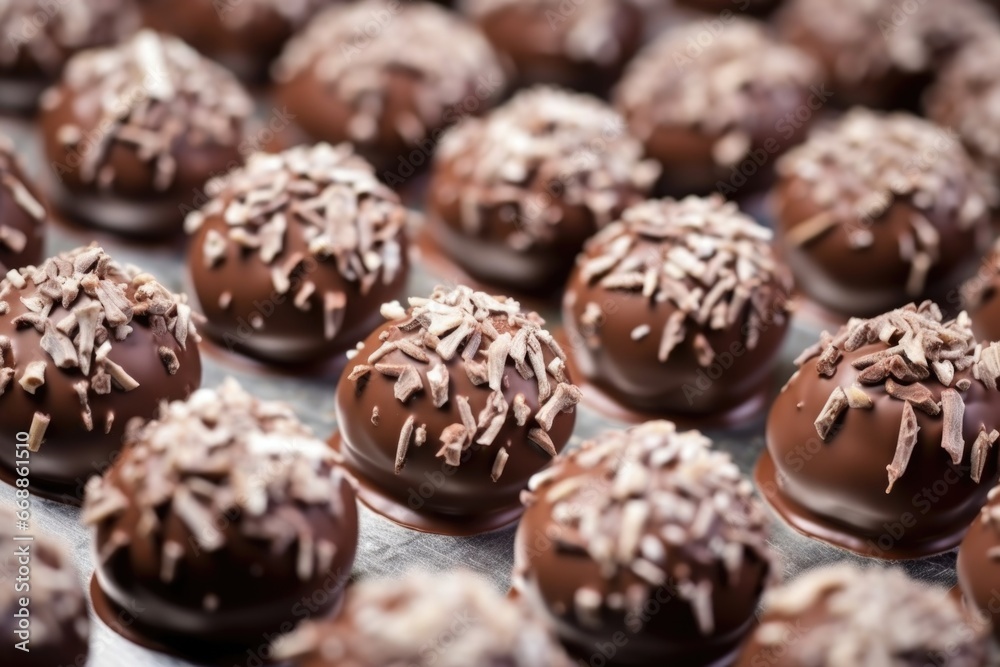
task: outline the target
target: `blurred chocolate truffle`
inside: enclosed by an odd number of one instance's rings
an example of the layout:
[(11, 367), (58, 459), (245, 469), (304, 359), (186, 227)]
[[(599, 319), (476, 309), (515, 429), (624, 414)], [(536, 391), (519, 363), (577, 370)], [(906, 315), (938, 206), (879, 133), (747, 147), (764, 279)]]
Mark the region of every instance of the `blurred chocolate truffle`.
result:
[(832, 90), (831, 104), (844, 108), (856, 105), (887, 109), (917, 109), (921, 92), (932, 79), (935, 72), (957, 52), (975, 41), (1000, 39), (1000, 32), (995, 13), (977, 0), (951, 0), (945, 3), (929, 2), (900, 3), (896, 0), (787, 0), (774, 19), (780, 37), (813, 56), (824, 68), (826, 85)]
[(989, 208), (996, 196), (960, 146), (947, 131), (917, 117), (899, 113), (884, 115), (856, 108), (835, 124), (815, 132), (806, 143), (788, 153), (777, 163), (780, 179), (772, 195), (780, 244), (800, 288), (813, 300), (828, 309), (846, 315), (872, 316), (922, 297), (941, 300), (974, 271), (975, 264), (988, 247), (991, 232)]
[(278, 654), (298, 656), (297, 667), (384, 667), (390, 665), (433, 665), (440, 667), (570, 667), (571, 663), (544, 622), (521, 603), (501, 597), (485, 579), (462, 570), (442, 574), (413, 571), (394, 579), (360, 582), (348, 592), (343, 610), (334, 622), (306, 626), (280, 646)]
[(4, 35), (0, 48), (0, 108), (20, 112), (29, 112), (35, 109), (44, 89), (56, 80), (69, 58), (83, 50), (117, 43), (135, 31), (140, 23), (134, 0), (88, 0), (84, 2), (61, 2), (33, 0), (8, 0), (0, 4), (0, 34)]
[[(720, 15), (717, 20), (731, 20), (732, 14), (743, 13), (753, 16), (763, 16), (768, 14), (781, 4), (784, 0), (671, 0), (678, 5), (710, 14)], [(713, 19), (716, 17), (701, 17)]]
[(780, 514), (802, 533), (863, 554), (886, 558), (915, 558), (954, 549), (997, 479), (997, 450), (993, 445), (1000, 436), (1000, 390), (1000, 343), (977, 343), (966, 314), (946, 322), (937, 305), (929, 301), (917, 306), (912, 304), (871, 319), (854, 319), (833, 335), (826, 333), (795, 360), (799, 368), (773, 403), (766, 430), (767, 447), (757, 466), (758, 483)]
[(528, 506), (516, 535), (514, 589), (556, 622), (558, 634), (576, 657), (589, 664), (601, 656), (611, 665), (722, 665), (755, 623), (754, 613), (765, 586), (779, 574), (767, 545), (769, 530), (764, 510), (753, 497), (753, 488), (726, 454), (711, 450), (711, 442), (697, 431), (678, 432), (672, 422), (654, 421), (623, 431), (607, 432), (558, 458), (552, 467), (532, 478), (525, 500)]
[(176, 35), (203, 54), (216, 60), (245, 80), (256, 82), (266, 80), (271, 62), (280, 52), (286, 41), (323, 8), (340, 0), (223, 0), (139, 0), (145, 25), (155, 30)]
[(16, 155), (13, 143), (4, 135), (0, 134), (0, 269), (5, 275), (8, 270), (36, 264), (41, 260), (44, 250), (45, 230), (50, 216), (45, 200), (35, 185), (26, 179), (21, 165)]
[[(644, 143), (646, 154), (664, 166), (657, 192), (677, 196), (718, 191), (730, 197), (749, 194), (767, 186), (773, 177), (773, 162), (776, 156), (802, 140), (814, 114), (825, 102), (826, 93), (819, 85), (819, 67), (803, 52), (772, 40), (762, 25), (747, 19), (734, 18), (715, 36), (701, 21), (670, 29), (636, 57), (615, 90), (615, 101), (631, 132)], [(796, 113), (803, 108), (810, 110), (810, 118), (803, 120)]]
[(973, 331), (979, 340), (990, 341), (1000, 341), (1000, 243), (996, 243), (992, 251), (980, 265), (976, 273), (964, 284), (958, 292), (948, 295), (959, 302), (964, 309), (970, 314)]
[(59, 184), (60, 204), (67, 214), (95, 226), (129, 236), (161, 236), (181, 231), (185, 209), (198, 199), (207, 180), (243, 163), (241, 145), (253, 102), (232, 74), (173, 37), (143, 30), (130, 40), (114, 47), (83, 52), (69, 61), (60, 83), (43, 95), (40, 119), (47, 158)]
[(93, 245), (54, 256), (38, 266), (9, 271), (0, 284), (0, 458), (0, 477), (9, 481), (22, 459), (16, 452), (25, 447), (31, 451), (31, 488), (68, 503), (79, 503), (87, 478), (100, 473), (118, 457), (128, 420), (153, 416), (160, 401), (184, 398), (200, 385), (201, 367), (191, 310), (183, 297), (171, 293), (150, 274), (116, 264), (101, 248)]
[(491, 107), (507, 85), (497, 54), (479, 31), (442, 7), (423, 2), (400, 5), (396, 16), (383, 17), (388, 12), (382, 4), (370, 0), (346, 6), (334, 6), (320, 13), (303, 32), (292, 39), (273, 67), (277, 100), (293, 114), (298, 128), (317, 139), (335, 143), (348, 141), (380, 171), (387, 170), (386, 179), (394, 186), (407, 178), (428, 162), (443, 129), (466, 115), (477, 115)]
[(995, 40), (980, 40), (963, 49), (941, 72), (925, 97), (925, 107), (928, 117), (943, 127), (951, 128), (958, 136), (973, 160), (987, 172), (995, 185), (1000, 185), (1000, 70), (995, 66), (1000, 60), (1000, 36)]
[(736, 205), (716, 195), (706, 199), (694, 197), (648, 201), (626, 210), (622, 217), (588, 242), (567, 285), (563, 306), (564, 323), (571, 343), (572, 358), (581, 375), (624, 407), (642, 411), (707, 418), (741, 414), (766, 391), (773, 365), (789, 325), (790, 275), (770, 251), (771, 231), (739, 212)]
[(293, 148), (281, 154), (254, 154), (245, 166), (210, 183), (206, 190), (214, 197), (200, 210), (189, 215), (186, 225), (191, 236), (188, 265), (195, 294), (207, 319), (203, 330), (223, 346), (273, 363), (322, 361), (353, 346), (381, 323), (380, 305), (398, 297), (406, 281), (408, 266), (405, 232), (407, 213), (394, 192), (377, 180), (373, 168), (345, 143), (333, 148), (327, 144)]
[(580, 393), (567, 375), (563, 353), (536, 313), (523, 313), (518, 302), (461, 287), (451, 289), (438, 287), (429, 298), (410, 298), (408, 310), (395, 301), (382, 309), (389, 321), (369, 336), (346, 368), (337, 389), (336, 407), (341, 447), (347, 466), (361, 482), (361, 499), (395, 521), (427, 531), (471, 535), (504, 526), (521, 515), (519, 496), (529, 477), (544, 467), (566, 444), (573, 430)]
[[(4, 553), (0, 558), (0, 629), (5, 637), (0, 647), (0, 663), (19, 667), (52, 667), (58, 665), (74, 666), (86, 664), (89, 651), (90, 625), (86, 598), (70, 556), (63, 545), (43, 534), (34, 533), (29, 539), (26, 533), (14, 533), (18, 520), (14, 511), (5, 505), (0, 508), (0, 540), (4, 545)], [(24, 575), (24, 566), (30, 568), (30, 575)], [(22, 543), (14, 540), (31, 539)], [(24, 561), (26, 551), (29, 563)]]
[[(202, 661), (214, 655), (239, 655), (241, 647), (257, 648), (267, 635), (291, 632), (297, 623), (309, 616), (324, 616), (338, 606), (352, 567), (358, 541), (358, 519), (355, 495), (332, 450), (301, 424), (287, 404), (259, 401), (230, 379), (217, 389), (196, 391), (188, 400), (163, 404), (158, 417), (129, 433), (126, 450), (113, 468), (88, 484), (83, 520), (95, 530), (96, 568), (95, 609), (108, 626), (151, 648), (165, 646)], [(127, 627), (116, 621), (122, 609), (143, 609)]]
[(498, 51), (506, 57), (514, 68), (516, 88), (540, 83), (551, 84), (599, 94), (606, 92), (619, 77), (625, 65), (641, 46), (644, 28), (644, 11), (638, 0), (594, 0), (568, 5), (558, 0), (461, 0), (459, 4), (463, 11), (473, 19)]
[(627, 135), (623, 119), (603, 102), (589, 96), (540, 87), (521, 93), (483, 119), (467, 119), (445, 135), (436, 154), (429, 191), (428, 216), (435, 241), (467, 272), (478, 279), (531, 293), (549, 293), (562, 284), (585, 240), (612, 221), (629, 205), (642, 201), (659, 172), (654, 162), (642, 160), (642, 145)]
[(810, 571), (786, 586), (769, 591), (765, 598), (765, 612), (735, 667), (758, 667), (765, 665), (776, 667), (834, 667), (844, 665), (894, 667), (945, 665), (952, 667), (980, 667), (989, 663), (989, 650), (982, 632), (969, 624), (969, 619), (946, 589), (934, 587), (911, 579), (900, 569), (862, 568), (846, 564), (838, 564)]
[(973, 521), (959, 548), (957, 562), (957, 571), (960, 589), (967, 607), (972, 609), (980, 619), (986, 622), (995, 637), (1000, 638), (1000, 613), (996, 602), (1000, 584), (1000, 514), (1000, 487), (994, 487), (988, 495), (988, 502), (981, 510), (978, 518)]

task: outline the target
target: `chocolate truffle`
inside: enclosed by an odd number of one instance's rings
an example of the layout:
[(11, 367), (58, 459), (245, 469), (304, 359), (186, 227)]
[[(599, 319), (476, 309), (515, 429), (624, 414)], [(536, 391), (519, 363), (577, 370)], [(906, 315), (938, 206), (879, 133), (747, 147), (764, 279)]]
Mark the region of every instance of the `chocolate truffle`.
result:
[(1000, 126), (1000, 72), (994, 65), (1000, 61), (1000, 37), (996, 40), (980, 40), (963, 49), (941, 72), (925, 97), (926, 114), (935, 122), (954, 131), (974, 161), (987, 171), (995, 186), (1000, 183), (1000, 136), (997, 131)]
[[(291, 408), (283, 403), (260, 401), (246, 393), (234, 380), (227, 380), (218, 390), (197, 390), (188, 400), (163, 405), (158, 417), (128, 434), (126, 450), (113, 468), (88, 484), (83, 520), (93, 528), (97, 560), (94, 591), (97, 613), (113, 629), (150, 646), (166, 646), (202, 660), (247, 646), (257, 647), (266, 635), (290, 632), (304, 617), (325, 615), (339, 604), (355, 557), (358, 535), (356, 497), (332, 450), (297, 420)], [(114, 621), (121, 608), (145, 610), (126, 629)]]
[(980, 265), (977, 273), (965, 283), (958, 292), (949, 294), (951, 300), (960, 302), (962, 307), (968, 311), (971, 317), (973, 331), (979, 340), (990, 341), (1000, 340), (1000, 243), (996, 243), (992, 251)]
[[(647, 155), (663, 165), (658, 192), (671, 195), (704, 194), (716, 190), (731, 197), (761, 189), (772, 179), (774, 157), (803, 139), (809, 122), (800, 122), (795, 115), (799, 109), (822, 105), (824, 93), (819, 86), (819, 68), (800, 50), (775, 42), (760, 24), (746, 19), (733, 18), (714, 38), (702, 22), (683, 25), (667, 32), (647, 47), (629, 66), (615, 93), (616, 105), (625, 118), (631, 132), (643, 142)], [(701, 46), (706, 34), (710, 39), (708, 46)]]
[(150, 0), (140, 0), (145, 25), (155, 30), (174, 34), (199, 51), (223, 64), (242, 78), (253, 82), (265, 80), (271, 63), (289, 38), (300, 29), (321, 9), (338, 0), (298, 0), (294, 2), (279, 0)]
[(337, 143), (348, 140), (379, 169), (393, 169), (401, 179), (427, 162), (443, 129), (463, 116), (479, 114), (491, 107), (505, 87), (505, 77), (497, 56), (487, 40), (476, 29), (442, 7), (420, 2), (397, 6), (396, 14), (386, 17), (386, 7), (372, 0), (345, 6), (334, 6), (320, 13), (304, 31), (291, 40), (273, 68), (277, 100), (295, 115), (298, 127), (316, 139)]
[(834, 125), (816, 132), (807, 142), (788, 153), (778, 162), (779, 180), (773, 196), (779, 241), (785, 258), (805, 295), (825, 308), (846, 315), (873, 316), (921, 297), (941, 300), (974, 270), (976, 261), (987, 249), (991, 232), (989, 207), (995, 200), (995, 192), (985, 182), (962, 148), (947, 131), (908, 114), (880, 114), (856, 108)]
[(1000, 487), (994, 487), (988, 494), (988, 502), (981, 510), (978, 519), (973, 521), (959, 548), (957, 562), (957, 569), (959, 584), (967, 607), (971, 607), (978, 617), (988, 625), (995, 637), (1000, 638), (1000, 611), (997, 606), (997, 596), (1000, 589)]
[(16, 452), (26, 446), (30, 451), (32, 489), (68, 503), (79, 503), (87, 478), (101, 472), (117, 458), (129, 419), (152, 417), (160, 401), (184, 398), (200, 384), (201, 366), (192, 314), (183, 297), (171, 293), (150, 274), (116, 264), (100, 247), (93, 245), (57, 255), (38, 265), (9, 271), (0, 285), (0, 479), (9, 480), (22, 460)]
[(568, 5), (558, 0), (464, 0), (460, 5), (465, 13), (473, 19), (498, 51), (509, 59), (516, 73), (515, 82), (518, 87), (542, 83), (554, 84), (588, 92), (603, 93), (617, 80), (626, 62), (631, 59), (642, 43), (644, 20), (643, 8), (635, 0), (592, 0)]
[(241, 145), (247, 120), (253, 109), (252, 101), (230, 72), (201, 56), (177, 39), (144, 30), (125, 43), (109, 48), (83, 52), (69, 61), (60, 83), (44, 93), (40, 118), (47, 158), (60, 184), (61, 206), (68, 214), (95, 226), (131, 236), (157, 236), (181, 231), (184, 209), (197, 200), (206, 181), (242, 163)]
[(598, 656), (617, 667), (649, 667), (666, 664), (687, 667), (723, 664), (755, 622), (754, 613), (763, 589), (778, 572), (767, 547), (768, 525), (764, 511), (753, 497), (753, 489), (727, 455), (710, 449), (711, 441), (696, 431), (678, 432), (672, 422), (654, 421), (627, 430), (607, 432), (558, 458), (553, 466), (532, 478), (525, 500), (528, 506), (518, 530), (515, 546), (514, 589), (552, 618), (564, 643), (588, 665)]
[(766, 664), (775, 667), (831, 667), (846, 666), (913, 667), (935, 665), (954, 667), (980, 667), (989, 663), (987, 646), (982, 632), (971, 625), (960, 607), (945, 589), (929, 586), (910, 579), (900, 569), (862, 568), (846, 564), (839, 564), (811, 571), (784, 587), (771, 590), (765, 597), (765, 614), (737, 662), (737, 667), (759, 667)]
[(503, 598), (484, 579), (463, 570), (439, 574), (414, 571), (396, 579), (360, 582), (348, 592), (343, 610), (335, 622), (307, 626), (280, 645), (279, 655), (299, 655), (298, 667), (384, 667), (390, 665), (433, 665), (440, 667), (570, 667), (571, 663), (543, 621), (520, 603)]
[(641, 201), (659, 172), (656, 164), (642, 159), (642, 146), (626, 133), (623, 119), (607, 105), (593, 97), (540, 87), (523, 92), (483, 119), (467, 119), (445, 135), (436, 154), (429, 191), (428, 216), (434, 238), (455, 262), (475, 278), (532, 293), (550, 293), (563, 282), (585, 240), (616, 218), (627, 206)]
[(888, 109), (917, 109), (920, 95), (938, 68), (958, 51), (974, 41), (1000, 39), (1000, 31), (995, 14), (978, 0), (951, 0), (945, 3), (933, 2), (900, 3), (896, 0), (844, 0), (834, 3), (827, 0), (788, 0), (774, 18), (780, 36), (811, 55), (823, 66), (825, 83), (832, 91), (831, 104), (845, 108), (856, 105)]
[(622, 217), (588, 242), (568, 283), (563, 305), (564, 322), (571, 344), (572, 356), (579, 373), (622, 406), (643, 411), (706, 418), (735, 416), (763, 398), (775, 360), (789, 325), (788, 306), (791, 281), (787, 270), (774, 258), (770, 246), (771, 232), (716, 195), (706, 199), (694, 197), (648, 201), (626, 210)]
[(580, 394), (566, 372), (564, 354), (536, 313), (522, 313), (518, 302), (505, 297), (494, 297), (461, 286), (453, 289), (438, 287), (429, 298), (410, 298), (406, 311), (397, 301), (384, 306), (383, 313), (389, 321), (370, 335), (353, 356), (337, 387), (336, 405), (341, 447), (347, 466), (361, 482), (361, 499), (393, 520), (425, 531), (472, 535), (506, 525), (522, 513), (518, 497), (530, 476), (542, 469), (567, 443), (574, 427)]
[[(0, 663), (19, 667), (47, 667), (86, 665), (88, 653), (89, 622), (86, 599), (70, 557), (62, 545), (46, 535), (35, 532), (14, 533), (15, 526), (18, 521), (13, 510), (0, 506), (0, 541), (5, 547), (0, 563), (0, 630), (5, 638), (0, 645)], [(18, 569), (23, 566), (21, 551), (27, 549), (30, 573), (27, 577)], [(30, 541), (14, 541), (28, 536), (33, 536)], [(28, 616), (17, 616), (26, 612)]]
[(57, 78), (69, 58), (82, 50), (114, 44), (130, 35), (138, 26), (138, 15), (134, 0), (88, 0), (84, 2), (25, 0), (8, 0), (0, 4), (0, 34), (4, 35), (0, 48), (0, 108), (21, 112), (33, 112), (44, 89)]
[(38, 263), (42, 259), (44, 248), (45, 227), (50, 216), (45, 201), (35, 186), (25, 178), (20, 162), (17, 158), (13, 143), (4, 135), (0, 134), (0, 269), (5, 275), (8, 270)]
[(377, 180), (373, 168), (345, 143), (333, 148), (327, 144), (293, 148), (281, 154), (254, 154), (245, 167), (209, 183), (207, 190), (214, 198), (202, 209), (187, 216), (187, 230), (192, 234), (188, 260), (192, 284), (207, 320), (203, 330), (224, 346), (276, 364), (321, 360), (355, 345), (380, 323), (379, 307), (399, 295), (408, 274), (407, 247), (404, 230), (408, 214), (395, 193)]
[(832, 336), (826, 332), (795, 361), (799, 368), (774, 401), (766, 429), (767, 448), (757, 466), (758, 481), (765, 494), (792, 526), (808, 535), (866, 555), (888, 558), (921, 557), (955, 548), (997, 478), (997, 455), (993, 446), (1000, 435), (1000, 392), (996, 389), (1000, 370), (1000, 343), (977, 343), (966, 314), (946, 322), (936, 304), (924, 301), (866, 320), (854, 319)]

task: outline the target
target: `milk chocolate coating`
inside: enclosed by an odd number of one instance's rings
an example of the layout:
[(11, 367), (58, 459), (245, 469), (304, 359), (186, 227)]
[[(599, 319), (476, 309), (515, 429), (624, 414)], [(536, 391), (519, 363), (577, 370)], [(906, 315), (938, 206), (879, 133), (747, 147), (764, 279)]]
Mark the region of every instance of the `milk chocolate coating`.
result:
[(292, 3), (283, 3), (279, 0), (223, 2), (208, 0), (140, 0), (144, 25), (155, 30), (176, 35), (205, 55), (221, 63), (245, 80), (258, 83), (266, 80), (269, 66), (288, 39), (325, 5), (334, 4), (335, 0), (308, 0)]
[[(10, 340), (10, 350), (4, 352), (4, 367), (14, 371), (0, 399), (0, 463), (6, 475), (22, 463), (16, 457), (18, 433), (30, 432), (36, 414), (47, 415), (50, 420), (39, 449), (30, 455), (30, 480), (33, 488), (68, 503), (77, 504), (82, 500), (85, 482), (92, 476), (100, 474), (115, 462), (121, 449), (128, 422), (134, 418), (148, 419), (154, 415), (161, 401), (185, 398), (201, 384), (201, 366), (196, 335), (188, 335), (183, 346), (172, 331), (155, 329), (147, 315), (137, 315), (128, 323), (132, 330), (124, 340), (111, 339), (110, 361), (120, 366), (139, 385), (126, 392), (116, 383), (108, 393), (98, 393), (95, 388), (100, 366), (96, 361), (86, 375), (77, 367), (59, 368), (41, 344), (41, 334), (30, 325), (16, 324), (15, 319), (32, 313), (21, 297), (29, 299), (39, 293), (28, 278), (29, 287), (23, 291), (9, 289), (9, 277), (0, 284), (8, 289), (8, 310), (0, 318), (0, 335)], [(45, 363), (44, 384), (31, 393), (19, 385), (28, 366), (34, 362)], [(115, 265), (108, 274), (109, 281), (126, 286), (125, 298), (134, 305), (139, 284)], [(79, 303), (71, 303), (69, 310), (57, 302), (44, 320), (49, 328), (58, 325)], [(82, 383), (85, 388), (92, 424), (92, 428), (87, 427), (86, 413), (75, 385)], [(163, 356), (175, 357), (177, 365), (171, 373)], [(56, 258), (71, 258), (86, 250), (82, 248)], [(175, 310), (182, 301), (178, 300), (167, 307)]]
[(972, 322), (972, 327), (978, 339), (986, 341), (1000, 341), (1000, 249), (995, 245), (993, 250), (980, 265), (977, 272), (960, 289), (949, 293), (949, 302), (960, 306), (969, 312)]
[[(379, 306), (399, 296), (407, 278), (409, 263), (405, 226), (408, 214), (394, 193), (376, 180), (372, 168), (345, 144), (334, 148), (326, 145), (292, 149), (279, 157), (259, 154), (250, 158), (247, 167), (218, 180), (219, 194), (200, 211), (188, 217), (189, 230), (193, 228), (188, 254), (188, 268), (196, 295), (207, 320), (202, 329), (224, 347), (273, 363), (297, 363), (326, 359), (358, 342), (380, 323)], [(280, 222), (285, 228), (276, 242), (266, 230)], [(245, 219), (238, 225), (226, 220), (245, 211)], [(235, 230), (254, 240), (244, 243), (233, 237)], [(286, 182), (288, 188), (271, 189), (276, 182)], [(330, 201), (322, 199), (329, 192), (340, 193)], [(307, 188), (306, 192), (288, 192), (292, 187)], [(262, 193), (267, 198), (246, 203)]]
[(45, 226), (49, 218), (47, 203), (33, 183), (25, 178), (22, 168), (14, 152), (14, 148), (7, 138), (0, 134), (0, 269), (4, 274), (11, 269), (15, 269), (40, 262), (44, 249)]
[(625, 65), (640, 47), (643, 39), (644, 14), (638, 4), (629, 0), (595, 0), (577, 5), (569, 11), (557, 0), (465, 0), (462, 9), (472, 18), (494, 46), (514, 67), (514, 87), (519, 88), (539, 84), (548, 84), (603, 95), (618, 79)]
[[(704, 298), (722, 278), (707, 282), (695, 272), (676, 279), (672, 260), (667, 260), (688, 235), (702, 235), (723, 246), (740, 233), (710, 228), (712, 218), (731, 219), (753, 231), (768, 233), (720, 199), (689, 198), (677, 203), (671, 200), (652, 201), (627, 210), (622, 220), (589, 241), (568, 281), (563, 306), (564, 322), (576, 366), (592, 383), (630, 408), (660, 413), (701, 416), (717, 415), (750, 399), (766, 385), (790, 323), (787, 313), (791, 284), (787, 271), (775, 262), (766, 241), (757, 240), (757, 258), (770, 265), (741, 286), (756, 296), (739, 304), (732, 285), (721, 294), (719, 301), (737, 304), (719, 327), (696, 314), (704, 305)], [(640, 268), (611, 270), (610, 277), (586, 278), (587, 267), (610, 258), (618, 238), (632, 237), (632, 244), (624, 257), (611, 264), (622, 268), (631, 261), (641, 261)], [(648, 270), (658, 275), (655, 294), (644, 293), (641, 281), (624, 289), (609, 282), (619, 273)], [(661, 352), (670, 322), (679, 318), (682, 323), (679, 339), (665, 357)], [(702, 358), (698, 338), (703, 337), (712, 351), (711, 359)], [(676, 290), (691, 297), (682, 304), (674, 297)], [(701, 257), (710, 264), (715, 251)], [(692, 290), (700, 290), (701, 297), (691, 296)]]
[[(475, 384), (470, 377), (462, 354), (469, 342), (462, 343), (453, 357), (445, 359), (432, 348), (423, 349), (428, 360), (422, 363), (399, 350), (391, 351), (376, 363), (415, 369), (422, 379), (423, 388), (403, 402), (395, 397), (397, 378), (374, 369), (362, 377), (352, 379), (358, 369), (369, 364), (369, 356), (385, 345), (411, 336), (400, 328), (407, 319), (387, 322), (368, 337), (355, 358), (347, 365), (337, 389), (336, 408), (346, 466), (364, 481), (414, 513), (462, 524), (519, 508), (519, 496), (529, 477), (547, 465), (553, 457), (530, 439), (529, 433), (538, 427), (539, 408), (557, 398), (540, 399), (538, 378), (524, 378), (510, 357), (504, 362), (502, 387), (498, 390), (509, 407), (504, 422), (488, 445), (477, 444), (486, 429), (478, 426), (460, 453), (459, 465), (451, 465), (444, 457), (442, 436), (451, 426), (464, 424), (459, 401), (467, 397), (473, 419), (480, 422), (495, 391), (487, 383)], [(567, 395), (575, 395), (566, 412), (558, 411), (547, 432), (555, 451), (561, 450), (571, 437), (576, 417), (572, 407), (579, 399), (577, 388), (565, 384)], [(447, 402), (435, 408), (428, 371), (442, 364), (448, 373)], [(409, 420), (412, 428), (425, 427), (426, 443), (410, 442), (401, 466), (396, 465), (401, 433)], [(522, 326), (508, 322), (506, 315), (492, 315), (487, 318), (501, 335), (518, 333)], [(517, 395), (521, 395), (527, 410), (520, 426), (514, 414)], [(546, 367), (558, 359), (544, 343), (539, 351)], [(474, 362), (486, 362), (486, 350), (493, 345), (485, 336)], [(495, 474), (500, 449), (508, 453), (500, 475)], [(553, 375), (550, 381), (555, 397), (564, 394)], [(459, 288), (460, 294), (472, 294), (467, 288)], [(518, 305), (508, 300), (506, 307)]]
[[(94, 528), (94, 546), (99, 558), (95, 575), (99, 593), (110, 601), (112, 609), (143, 610), (130, 618), (129, 633), (202, 659), (227, 647), (236, 655), (241, 647), (258, 647), (310, 617), (322, 617), (337, 606), (350, 573), (357, 546), (358, 519), (354, 492), (325, 444), (300, 425), (289, 406), (253, 400), (231, 379), (218, 390), (197, 391), (187, 404), (173, 404), (129, 438), (129, 447), (115, 466), (88, 485), (83, 519)], [(191, 434), (184, 443), (174, 442), (174, 431)], [(115, 629), (115, 618), (103, 619)]]
[[(754, 621), (754, 612), (767, 582), (777, 574), (766, 547), (767, 532), (764, 511), (751, 497), (752, 490), (725, 455), (710, 451), (708, 440), (695, 431), (678, 434), (671, 422), (653, 421), (620, 434), (604, 434), (559, 457), (553, 467), (532, 481), (532, 491), (515, 542), (515, 591), (550, 617), (564, 643), (584, 665), (602, 657), (612, 667), (650, 667), (667, 664), (689, 667), (718, 664), (738, 646)], [(635, 526), (629, 511), (647, 502), (657, 508), (683, 508), (675, 513), (653, 509)], [(645, 455), (638, 458), (620, 442), (631, 438), (637, 444), (648, 438)], [(699, 508), (700, 503), (710, 504), (715, 493), (728, 498), (725, 510)], [(642, 481), (622, 492), (619, 487), (631, 485), (622, 471), (633, 470)], [(687, 510), (698, 515), (699, 528), (681, 518)], [(725, 525), (729, 518), (743, 541), (735, 541)], [(666, 575), (663, 584), (650, 583), (650, 571)], [(658, 458), (666, 463), (651, 466), (647, 457)], [(604, 457), (594, 464), (594, 455), (604, 448)], [(585, 527), (583, 517), (599, 522)], [(722, 551), (735, 561), (723, 563)]]
[(253, 110), (251, 99), (228, 70), (200, 56), (178, 39), (143, 30), (129, 41), (108, 49), (80, 54), (69, 63), (60, 83), (46, 92), (39, 117), (46, 155), (58, 184), (59, 205), (70, 215), (93, 225), (129, 236), (151, 237), (175, 234), (181, 230), (185, 212), (199, 199), (206, 181), (242, 164), (241, 143), (244, 139), (245, 123)]
[[(945, 427), (944, 412), (933, 416), (918, 408), (913, 410), (919, 431), (901, 476), (887, 487), (887, 467), (895, 461), (906, 402), (889, 395), (884, 386), (858, 380), (863, 371), (852, 364), (866, 355), (886, 350), (888, 345), (875, 341), (843, 354), (829, 378), (817, 372), (816, 357), (808, 359), (775, 399), (766, 428), (767, 452), (778, 474), (764, 494), (791, 501), (784, 509), (799, 529), (842, 546), (883, 558), (914, 557), (941, 552), (955, 546), (983, 503), (997, 478), (996, 447), (988, 448), (977, 480), (977, 465), (974, 455), (977, 438), (999, 426), (1000, 394), (973, 377), (973, 367), (955, 371), (950, 391), (958, 391), (965, 407), (960, 432), (965, 444), (957, 464), (943, 446)], [(874, 404), (869, 408), (845, 408), (824, 440), (818, 432), (816, 422), (835, 389), (847, 390), (856, 385)], [(949, 389), (933, 375), (919, 382), (930, 392), (931, 399), (940, 406), (943, 392)]]
[(1000, 639), (1000, 609), (997, 602), (1000, 597), (1000, 560), (996, 559), (995, 550), (1000, 544), (1000, 532), (997, 521), (997, 493), (993, 492), (990, 499), (982, 509), (979, 516), (973, 520), (958, 550), (957, 567), (958, 581), (966, 603), (982, 619), (988, 622), (994, 636)]

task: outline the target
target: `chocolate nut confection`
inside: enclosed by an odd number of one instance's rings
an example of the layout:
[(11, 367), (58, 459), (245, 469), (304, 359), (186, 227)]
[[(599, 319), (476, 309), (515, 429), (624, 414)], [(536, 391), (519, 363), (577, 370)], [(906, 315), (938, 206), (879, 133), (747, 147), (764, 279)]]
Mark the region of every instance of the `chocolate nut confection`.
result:
[(959, 548), (957, 563), (959, 586), (964, 596), (964, 602), (991, 631), (994, 637), (1000, 637), (1000, 625), (998, 621), (997, 596), (1000, 589), (1000, 527), (1000, 511), (998, 507), (999, 487), (995, 487), (989, 491), (987, 502), (971, 525)]
[(408, 310), (395, 301), (382, 308), (387, 321), (359, 346), (338, 384), (336, 408), (344, 461), (361, 483), (361, 499), (393, 520), (424, 531), (474, 535), (514, 521), (522, 511), (518, 498), (529, 477), (547, 465), (569, 440), (576, 418), (574, 409), (580, 398), (580, 390), (572, 384), (565, 367), (565, 356), (536, 313), (523, 313), (518, 302), (505, 297), (493, 297), (466, 287), (437, 288), (429, 298), (410, 298)]
[(192, 314), (183, 296), (174, 295), (151, 276), (134, 267), (121, 267), (96, 244), (57, 255), (38, 265), (9, 271), (0, 284), (0, 437), (0, 477), (9, 480), (18, 464), (17, 450), (26, 444), (31, 453), (31, 489), (65, 502), (80, 503), (85, 482), (111, 464), (120, 452), (127, 423), (134, 418), (151, 418), (162, 400), (183, 399), (200, 385), (201, 366)]
[(50, 215), (45, 201), (35, 185), (26, 179), (12, 142), (4, 135), (0, 134), (0, 269), (5, 273), (11, 269), (15, 269), (40, 262), (44, 250), (45, 230)]

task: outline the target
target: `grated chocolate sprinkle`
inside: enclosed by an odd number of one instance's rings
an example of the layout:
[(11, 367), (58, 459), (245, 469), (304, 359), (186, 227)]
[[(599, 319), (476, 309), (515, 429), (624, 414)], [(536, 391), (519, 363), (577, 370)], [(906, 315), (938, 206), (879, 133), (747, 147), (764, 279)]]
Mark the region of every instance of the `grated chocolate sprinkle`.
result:
[(78, 174), (83, 182), (108, 190), (118, 178), (110, 157), (115, 150), (127, 150), (153, 168), (153, 186), (159, 193), (169, 190), (177, 181), (179, 152), (189, 147), (237, 146), (242, 137), (243, 127), (253, 111), (253, 102), (233, 75), (223, 67), (204, 58), (178, 38), (144, 30), (117, 46), (82, 52), (71, 59), (65, 68), (61, 85), (47, 91), (41, 101), (43, 109), (49, 110), (66, 103), (97, 110), (94, 136), (85, 135), (90, 129), (66, 123), (58, 134), (66, 148), (82, 155)]
[[(698, 361), (703, 367), (711, 364), (715, 354), (704, 337), (705, 332), (741, 328), (748, 350), (757, 344), (755, 333), (765, 320), (780, 324), (787, 316), (792, 277), (775, 258), (770, 245), (772, 232), (738, 211), (737, 205), (716, 196), (705, 198), (691, 196), (679, 201), (668, 199), (648, 201), (626, 209), (619, 220), (592, 237), (578, 263), (580, 276), (588, 283), (610, 290), (639, 293), (653, 304), (668, 304), (674, 309), (662, 332), (651, 332), (660, 337), (659, 361), (668, 361), (674, 349), (690, 336), (697, 343)], [(599, 344), (600, 339), (594, 336), (591, 345)], [(593, 308), (600, 312), (598, 304), (590, 303)], [(599, 327), (599, 317), (592, 326)]]

